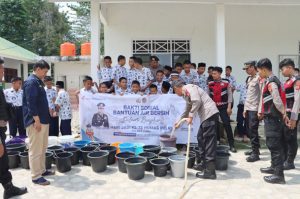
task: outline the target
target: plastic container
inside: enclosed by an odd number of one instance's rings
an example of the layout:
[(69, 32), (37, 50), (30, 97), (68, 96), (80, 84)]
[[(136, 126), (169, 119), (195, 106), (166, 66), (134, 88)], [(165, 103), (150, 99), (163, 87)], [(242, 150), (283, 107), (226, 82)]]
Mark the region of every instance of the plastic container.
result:
[(176, 147), (162, 147), (161, 152), (165, 152), (174, 153), (176, 154), (178, 150), (177, 149)]
[(157, 145), (145, 145), (143, 148), (145, 152), (152, 152), (156, 154), (159, 154), (161, 150), (161, 147)]
[(164, 158), (153, 158), (155, 159), (151, 159), (150, 162), (153, 168), (154, 172), (154, 176), (158, 177), (162, 177), (167, 175), (167, 173), (170, 163), (168, 159)]
[(185, 156), (181, 155), (172, 155), (174, 156), (170, 156), (169, 159), (171, 167), (171, 173), (173, 177), (178, 178), (182, 178), (184, 177), (185, 169)]
[[(196, 157), (196, 153), (192, 151), (190, 151), (189, 154), (188, 164), (188, 168), (193, 168), (193, 167), (195, 163)], [(186, 156), (186, 153), (183, 155)]]
[(108, 151), (104, 151), (100, 150), (101, 151), (92, 152), (88, 154), (88, 157), (92, 167), (93, 171), (99, 173), (97, 172), (102, 172), (106, 170), (107, 168), (109, 152)]
[(116, 159), (115, 157), (117, 149), (115, 146), (103, 146), (99, 148), (101, 149), (99, 150), (104, 150), (109, 152), (108, 159), (108, 165), (111, 165), (115, 163)]
[(131, 152), (135, 153), (135, 147), (133, 143), (121, 143), (119, 146), (121, 152)]
[(71, 158), (73, 154), (70, 152), (63, 152), (61, 153), (55, 154), (54, 156), (56, 160), (56, 167), (58, 171), (62, 173), (70, 171), (72, 166), (71, 162)]
[(143, 148), (144, 144), (142, 143), (134, 143), (135, 147), (135, 154), (138, 155), (143, 152), (144, 152)]
[(91, 165), (89, 159), (88, 160), (88, 155), (91, 151), (92, 152), (96, 150), (96, 147), (94, 146), (84, 146), (86, 147), (82, 147), (80, 150), (82, 154), (82, 158), (83, 160), (82, 164), (86, 166), (90, 166)]
[(126, 167), (124, 161), (126, 160), (124, 159), (135, 157), (135, 154), (131, 152), (121, 152), (117, 154), (116, 153), (117, 164), (118, 162), (118, 167), (119, 171), (123, 173), (127, 173)]
[(114, 146), (117, 147), (117, 151), (116, 152), (117, 154), (121, 152), (120, 151), (119, 144), (120, 146), (121, 142), (113, 142), (115, 143), (111, 143), (110, 146)]
[(28, 152), (23, 152), (19, 154), (20, 159), (21, 167), (25, 169), (30, 169), (29, 162), (29, 156)]
[(228, 166), (228, 163), (230, 154), (229, 152), (221, 151), (217, 151), (216, 154), (216, 170), (227, 170)]
[(145, 165), (145, 170), (147, 171), (151, 171), (152, 169), (152, 165), (150, 164), (150, 160), (156, 158), (157, 156), (155, 153), (151, 152), (142, 152), (144, 153), (140, 153), (139, 156), (145, 158), (146, 158), (147, 161)]
[(68, 148), (74, 145), (74, 141), (75, 141), (74, 137), (71, 135), (64, 135), (66, 136), (62, 136), (58, 138), (58, 140), (59, 144), (63, 146), (63, 148)]
[(85, 140), (81, 140), (79, 141), (75, 141), (74, 144), (75, 146), (81, 149), (83, 147), (89, 144), (91, 142), (86, 140)]
[(217, 149), (215, 150), (219, 151), (223, 151), (227, 153), (229, 153), (230, 147), (226, 145), (217, 145)]
[(81, 56), (90, 56), (91, 54), (91, 44), (92, 43), (89, 42), (81, 44)]
[(176, 147), (176, 142), (177, 138), (173, 136), (171, 138), (170, 135), (166, 134), (162, 134), (161, 136), (160, 134), (160, 145), (163, 147)]
[(145, 158), (141, 157), (134, 157), (126, 159), (124, 163), (125, 163), (127, 172), (129, 179), (134, 180), (139, 180), (143, 178), (144, 178), (145, 172), (145, 165), (147, 161)]
[(66, 42), (60, 45), (60, 56), (75, 56), (76, 53), (75, 44), (68, 42)]
[(25, 143), (19, 143), (15, 144), (8, 144), (6, 145), (6, 149), (8, 152), (11, 151), (24, 152), (26, 148), (26, 147)]
[(69, 152), (71, 152), (72, 153), (71, 162), (72, 165), (76, 165), (79, 164), (79, 160), (81, 153), (79, 148), (75, 147), (68, 147), (70, 148), (65, 148), (64, 151)]
[(45, 156), (46, 154), (45, 166), (46, 164), (46, 169), (48, 170), (52, 168), (52, 165), (53, 153), (48, 151), (49, 152), (46, 152)]
[(9, 169), (11, 169), (18, 168), (19, 166), (20, 161), (19, 157), (19, 153), (21, 152), (15, 151), (8, 151), (7, 153), (8, 157), (8, 161)]

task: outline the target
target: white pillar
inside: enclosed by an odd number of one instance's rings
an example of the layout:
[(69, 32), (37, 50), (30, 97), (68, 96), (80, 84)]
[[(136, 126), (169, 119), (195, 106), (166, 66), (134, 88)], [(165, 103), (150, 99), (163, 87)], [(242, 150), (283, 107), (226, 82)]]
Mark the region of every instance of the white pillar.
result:
[(92, 77), (94, 81), (98, 82), (97, 71), (97, 66), (100, 62), (100, 30), (101, 26), (100, 17), (100, 5), (99, 0), (91, 0), (91, 14), (90, 12), (91, 20), (91, 67), (91, 77)]
[(217, 4), (216, 7), (216, 52), (217, 50), (216, 55), (217, 65), (225, 69), (226, 61), (225, 41), (225, 8), (224, 4)]
[(28, 76), (28, 63), (27, 62), (23, 62), (23, 74), (24, 80), (26, 80)]

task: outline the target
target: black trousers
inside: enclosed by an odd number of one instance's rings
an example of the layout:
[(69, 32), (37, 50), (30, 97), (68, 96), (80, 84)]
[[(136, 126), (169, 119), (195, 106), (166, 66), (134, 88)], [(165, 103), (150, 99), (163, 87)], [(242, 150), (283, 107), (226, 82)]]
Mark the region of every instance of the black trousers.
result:
[(49, 128), (49, 136), (58, 136), (59, 134), (59, 117), (50, 117)]
[(284, 157), (283, 138), (283, 122), (281, 118), (275, 117), (271, 117), (265, 116), (264, 120), (265, 122), (265, 126), (264, 126), (266, 137), (266, 144), (271, 154), (271, 166), (276, 169), (282, 170), (283, 168)]
[(201, 123), (197, 137), (198, 141), (198, 145), (200, 150), (200, 155), (206, 163), (209, 162), (214, 162), (215, 160), (216, 155), (217, 139), (217, 133), (218, 127), (217, 127), (219, 116), (219, 114), (217, 113)]
[[(228, 114), (227, 113), (227, 104), (226, 106), (218, 107), (219, 113), (220, 113), (220, 117), (223, 123), (224, 128), (226, 132), (228, 141), (230, 147), (234, 147), (234, 140), (232, 128), (230, 122), (230, 118)], [(219, 131), (218, 132), (219, 134)]]
[(71, 129), (71, 119), (67, 119), (69, 120), (61, 120), (60, 126), (60, 130), (62, 135), (70, 135), (72, 134)]
[(24, 127), (23, 114), (22, 106), (18, 106), (20, 107), (13, 107), (14, 109), (14, 117), (9, 120), (9, 125), (10, 135), (14, 137), (18, 134), (16, 133), (19, 132), (19, 136), (26, 136), (26, 131)]
[[(283, 136), (284, 144), (283, 142), (284, 150), (284, 160), (289, 162), (290, 163), (294, 162), (295, 156), (296, 158), (298, 148), (297, 137), (297, 124), (295, 129), (290, 129), (285, 125), (284, 124)], [(297, 123), (298, 125), (298, 122)]]
[(239, 104), (238, 106), (237, 117), (237, 127), (239, 136), (243, 136), (242, 137), (245, 135), (247, 135), (246, 125), (245, 118), (243, 116), (244, 109), (244, 105), (243, 104)]
[(252, 150), (254, 151), (258, 151), (260, 147), (259, 137), (258, 130), (259, 125), (259, 121), (257, 113), (259, 113), (256, 111), (247, 111), (246, 114), (246, 123), (247, 131), (249, 135), (251, 142)]
[(0, 159), (0, 182), (2, 185), (6, 185), (8, 183), (12, 181), (12, 176), (10, 172), (9, 171), (8, 161), (8, 157), (5, 145), (5, 141), (6, 137), (5, 133), (7, 129), (6, 127), (0, 127), (0, 134), (1, 140), (3, 144), (4, 148), (5, 151), (3, 156)]

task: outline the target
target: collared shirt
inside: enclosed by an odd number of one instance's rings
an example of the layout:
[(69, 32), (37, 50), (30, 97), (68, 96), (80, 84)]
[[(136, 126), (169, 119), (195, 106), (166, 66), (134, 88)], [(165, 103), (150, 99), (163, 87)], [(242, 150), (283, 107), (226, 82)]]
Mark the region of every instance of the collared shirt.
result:
[(161, 65), (160, 64), (157, 68), (153, 68), (150, 66), (148, 67), (150, 70), (153, 77), (154, 81), (156, 81), (156, 74), (158, 70), (159, 70), (163, 71), (164, 69), (165, 68)]
[(245, 103), (244, 110), (247, 111), (258, 111), (260, 99), (261, 92), (260, 83), (260, 78), (258, 75), (252, 76), (254, 77), (249, 76), (247, 82), (247, 91)]
[(152, 83), (157, 86), (157, 92), (158, 94), (162, 94), (162, 90), (161, 92), (163, 81), (161, 82), (156, 82), (158, 81)]
[(126, 95), (130, 94), (131, 90), (130, 92), (130, 89), (125, 89), (125, 90), (119, 87), (118, 87), (115, 92), (117, 95)]
[(60, 89), (58, 93), (57, 98), (55, 102), (56, 105), (60, 106), (59, 113), (59, 115), (60, 119), (65, 120), (72, 119), (72, 112), (70, 100), (69, 94), (63, 89)]
[(207, 83), (207, 78), (205, 74), (198, 75), (199, 77), (199, 87), (206, 91), (208, 90)]
[(11, 88), (4, 90), (5, 98), (7, 102), (7, 103), (11, 103), (13, 106), (18, 107), (22, 106), (23, 91), (24, 90), (20, 89), (17, 91), (12, 88)]
[(127, 68), (126, 70), (125, 66), (120, 66), (118, 65), (113, 68), (112, 76), (114, 80), (118, 83), (119, 83), (119, 79), (122, 77), (125, 77), (127, 80)]
[(153, 81), (154, 79), (151, 72), (149, 68), (144, 67), (140, 70), (141, 69), (136, 69), (136, 74), (135, 72), (136, 78), (134, 78), (138, 81), (139, 81), (141, 88), (147, 87), (145, 86), (147, 85), (149, 81)]
[(198, 86), (191, 84), (189, 84), (182, 87), (183, 96), (184, 100), (185, 98), (186, 104), (185, 112), (182, 114), (181, 119), (183, 118), (190, 117), (194, 117), (195, 114), (198, 113), (201, 123), (209, 118), (215, 114), (219, 112), (215, 104), (215, 103), (205, 91)]
[(230, 83), (232, 88), (235, 89), (236, 89), (237, 85), (237, 84), (236, 80), (234, 76), (230, 75), (231, 76), (225, 76), (225, 78), (229, 80)]
[(131, 88), (131, 85), (134, 80), (136, 80), (136, 71), (133, 67), (133, 69), (127, 69), (127, 87), (130, 88)]
[(96, 89), (92, 87), (91, 89), (87, 90), (86, 88), (82, 88), (80, 89), (80, 93), (92, 93), (93, 94), (98, 93), (97, 89)]
[(192, 84), (200, 86), (199, 85), (199, 78), (197, 72), (194, 70), (190, 70), (190, 73), (189, 74), (185, 74), (187, 73), (183, 70), (180, 75), (181, 79), (187, 84)]
[(242, 83), (244, 84), (238, 84), (236, 88), (237, 92), (240, 92), (239, 104), (243, 104), (244, 106), (247, 94), (247, 90), (246, 83)]
[(44, 84), (36, 75), (32, 74), (27, 79), (24, 83), (23, 90), (23, 108), (24, 124), (25, 128), (30, 126), (30, 125), (34, 123), (34, 121), (33, 117), (35, 116), (39, 116), (39, 117), (41, 124), (49, 124), (50, 117), (48, 103), (46, 93), (44, 88)]
[(98, 72), (98, 78), (100, 82), (100, 83), (113, 80), (113, 71), (112, 67), (105, 67), (101, 68), (100, 70), (98, 70), (97, 74)]
[(48, 107), (53, 110), (55, 110), (55, 105), (54, 103), (57, 96), (57, 93), (55, 88), (53, 87), (49, 89), (46, 87), (45, 88), (45, 89), (47, 97), (48, 103)]

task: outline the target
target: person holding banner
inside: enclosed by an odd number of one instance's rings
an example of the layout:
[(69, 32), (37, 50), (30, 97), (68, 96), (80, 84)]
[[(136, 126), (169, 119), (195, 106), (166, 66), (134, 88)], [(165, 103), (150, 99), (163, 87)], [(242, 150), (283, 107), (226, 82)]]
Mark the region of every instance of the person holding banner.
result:
[[(181, 81), (174, 81), (173, 84), (174, 90), (177, 95), (183, 97), (186, 102), (185, 112), (182, 115), (180, 119), (187, 118), (187, 124), (192, 124), (193, 119), (197, 112), (201, 120), (201, 121), (197, 137), (198, 141), (199, 149), (200, 147), (203, 151), (204, 172), (197, 172), (196, 177), (206, 179), (216, 179), (215, 164), (216, 151), (217, 143), (217, 125), (219, 117), (219, 112), (214, 102), (205, 91), (196, 85), (190, 84), (186, 85)], [(179, 124), (177, 121), (175, 124), (175, 128), (179, 128)]]

